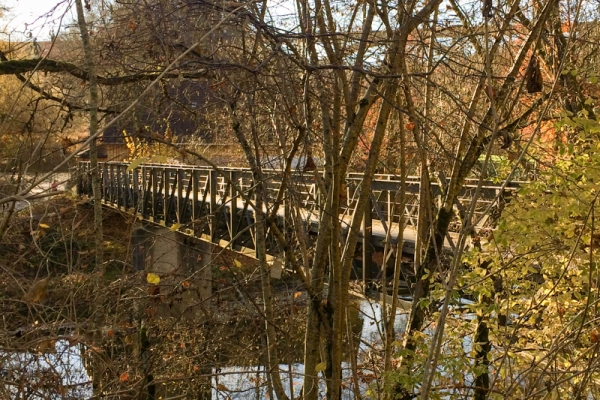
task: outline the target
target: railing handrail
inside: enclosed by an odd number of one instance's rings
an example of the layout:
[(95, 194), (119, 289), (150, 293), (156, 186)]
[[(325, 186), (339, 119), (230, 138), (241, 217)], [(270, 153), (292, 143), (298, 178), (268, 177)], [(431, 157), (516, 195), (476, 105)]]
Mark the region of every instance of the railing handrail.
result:
[[(200, 166), (181, 164), (141, 163), (136, 169), (144, 167), (149, 168), (171, 169), (192, 171), (196, 170), (205, 171), (209, 171), (216, 170), (211, 166)], [(375, 174), (374, 183), (390, 183), (401, 184), (401, 179), (397, 175), (391, 174)], [(245, 167), (221, 167), (216, 171), (229, 172), (246, 172), (252, 174), (252, 169)], [(504, 186), (504, 190), (514, 190), (528, 183), (527, 181), (510, 181)], [(482, 188), (491, 189), (501, 189), (502, 185), (489, 180), (482, 181)], [(345, 180), (359, 182), (362, 180), (361, 173), (353, 172), (349, 172)], [(463, 188), (474, 188), (478, 187), (480, 183), (478, 179), (466, 179)], [(313, 179), (313, 172), (309, 173), (303, 172), (298, 169), (292, 169), (291, 172), (296, 176), (300, 176), (309, 179)], [(112, 165), (129, 166), (131, 162), (115, 161), (100, 162), (101, 165)], [(419, 176), (408, 176), (405, 181), (410, 184), (420, 184)], [(282, 173), (283, 169), (264, 168), (262, 172), (271, 173)], [(434, 187), (439, 187), (439, 183), (435, 181), (435, 177), (431, 177), (431, 185)], [(90, 164), (90, 161), (80, 161), (79, 164)], [(390, 177), (387, 179), (376, 179), (380, 176)], [(317, 171), (317, 173), (322, 173), (322, 171)], [(390, 179), (393, 177), (398, 179)]]

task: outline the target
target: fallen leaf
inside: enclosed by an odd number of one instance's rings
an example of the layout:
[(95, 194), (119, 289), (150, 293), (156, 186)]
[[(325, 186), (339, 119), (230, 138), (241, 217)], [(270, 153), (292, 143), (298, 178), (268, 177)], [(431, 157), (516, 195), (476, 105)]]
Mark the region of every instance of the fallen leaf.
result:
[(40, 222), (39, 227), (45, 229), (49, 229), (50, 227), (49, 225), (42, 223), (41, 224)]
[(157, 285), (160, 281), (160, 277), (156, 274), (152, 273), (148, 273), (147, 278), (147, 282), (151, 284)]
[(218, 384), (217, 387), (218, 390), (223, 391), (229, 391), (229, 390), (226, 386), (222, 384)]
[(39, 301), (43, 296), (45, 294), (48, 281), (48, 278), (45, 278), (37, 282), (32, 285), (27, 293), (23, 296), (23, 300), (30, 303), (35, 303)]
[(129, 380), (129, 375), (127, 371), (126, 371), (122, 373), (120, 377), (120, 382), (124, 382), (128, 380)]
[(189, 282), (190, 281), (185, 280), (187, 281), (183, 281), (182, 283), (182, 287), (185, 288), (189, 288), (191, 286)]
[(170, 228), (171, 231), (176, 231), (183, 225), (179, 223), (174, 223), (176, 224), (173, 224)]
[(107, 333), (108, 337), (114, 337), (115, 333), (114, 330), (110, 329), (109, 329)]
[(55, 343), (57, 342), (51, 339), (47, 339), (39, 342), (37, 348), (38, 351), (46, 353), (55, 349)]
[(590, 340), (592, 343), (596, 343), (600, 341), (600, 331), (596, 330), (595, 330), (590, 333)]
[(236, 259), (234, 259), (234, 263), (237, 268), (241, 268), (242, 267), (242, 263)]
[(300, 291), (296, 292), (294, 294), (294, 299), (295, 299), (301, 296), (302, 294), (302, 292)]
[(81, 342), (83, 337), (80, 335), (72, 335), (67, 338), (67, 340), (69, 344), (69, 346), (73, 346)]

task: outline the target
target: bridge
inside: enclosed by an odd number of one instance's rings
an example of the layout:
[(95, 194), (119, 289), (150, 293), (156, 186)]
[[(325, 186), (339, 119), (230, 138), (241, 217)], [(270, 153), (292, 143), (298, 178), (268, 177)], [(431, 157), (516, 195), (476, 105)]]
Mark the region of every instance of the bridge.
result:
[[(188, 236), (251, 256), (255, 256), (254, 211), (255, 187), (250, 169), (156, 164), (133, 165), (121, 162), (98, 163), (102, 187), (102, 200), (104, 205), (135, 215), (142, 220)], [(381, 252), (387, 241), (395, 245), (402, 236), (402, 255), (408, 258), (414, 253), (417, 227), (420, 183), (418, 177), (408, 177), (405, 181), (405, 204), (400, 206), (400, 191), (402, 183), (399, 176), (377, 174), (371, 185), (370, 204), (364, 216), (360, 233), (359, 248), (355, 262), (364, 282), (380, 273), (382, 261), (374, 262), (373, 254)], [(301, 221), (304, 232), (314, 237), (319, 233), (320, 212), (323, 199), (319, 189), (316, 172), (308, 173), (297, 171), (292, 174), (277, 212), (277, 224), (284, 233), (291, 221)], [(480, 221), (476, 228), (490, 226), (490, 205), (499, 204), (519, 185), (513, 182), (503, 188), (491, 182), (485, 182), (480, 186), (475, 208), (475, 219)], [(358, 190), (362, 183), (361, 173), (349, 173), (346, 179), (346, 190), (341, 201), (339, 216), (345, 237), (355, 208)], [(264, 170), (268, 197), (265, 211), (271, 211), (281, 184), (282, 170)], [(77, 187), (79, 195), (93, 196), (89, 162), (80, 162)], [(455, 205), (459, 215), (470, 206), (479, 181), (467, 181)], [(270, 233), (267, 239), (267, 249), (272, 261), (281, 260), (282, 248)], [(453, 250), (461, 223), (458, 218), (451, 224), (453, 228), (446, 238), (444, 246), (449, 252)], [(433, 202), (440, 202), (443, 191), (443, 179), (432, 185)], [(406, 226), (399, 227), (402, 213)]]

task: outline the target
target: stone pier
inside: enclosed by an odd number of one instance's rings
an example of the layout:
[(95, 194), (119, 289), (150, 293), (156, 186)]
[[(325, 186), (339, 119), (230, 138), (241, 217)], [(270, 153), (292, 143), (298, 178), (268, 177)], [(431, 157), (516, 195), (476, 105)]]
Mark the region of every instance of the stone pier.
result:
[(212, 266), (213, 245), (209, 243), (163, 227), (142, 223), (133, 232), (133, 265), (135, 270), (147, 273), (154, 273), (160, 277), (160, 282), (156, 285), (148, 284), (148, 292), (159, 316), (165, 318), (171, 317), (178, 318), (184, 316), (188, 318), (201, 315), (212, 295)]

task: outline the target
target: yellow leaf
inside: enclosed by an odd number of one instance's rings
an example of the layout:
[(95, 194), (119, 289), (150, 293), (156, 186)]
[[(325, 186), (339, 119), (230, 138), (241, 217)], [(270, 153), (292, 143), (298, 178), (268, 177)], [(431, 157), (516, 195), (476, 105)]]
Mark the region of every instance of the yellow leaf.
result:
[(315, 367), (315, 372), (318, 373), (325, 370), (326, 366), (326, 363), (324, 362), (319, 362)]
[(145, 157), (141, 157), (131, 161), (131, 162), (127, 168), (127, 171), (131, 171), (135, 169), (141, 165), (142, 163), (146, 162), (147, 158)]
[(176, 231), (183, 225), (179, 223), (174, 223), (176, 224), (173, 224), (170, 228), (171, 231)]
[(157, 285), (160, 281), (160, 277), (156, 274), (152, 273), (148, 273), (147, 278), (147, 282), (151, 284)]
[(242, 263), (236, 259), (234, 259), (234, 263), (237, 268), (241, 268), (242, 267)]
[(49, 229), (50, 227), (49, 225), (42, 223), (41, 224), (40, 222), (39, 227), (45, 229)]
[(302, 292), (300, 291), (296, 292), (294, 294), (294, 299), (295, 299), (301, 296), (302, 294)]

